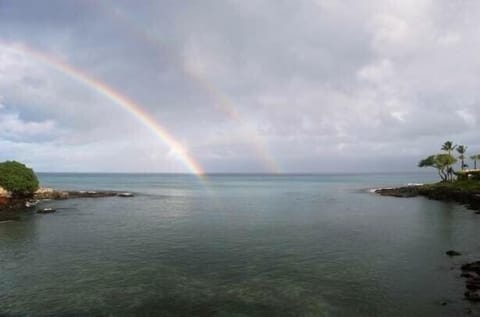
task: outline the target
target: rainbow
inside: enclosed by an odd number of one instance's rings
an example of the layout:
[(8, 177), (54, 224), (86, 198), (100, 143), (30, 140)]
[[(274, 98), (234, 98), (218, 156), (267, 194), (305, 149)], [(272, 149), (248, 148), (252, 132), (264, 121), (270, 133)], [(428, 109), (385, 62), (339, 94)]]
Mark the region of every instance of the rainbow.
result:
[(201, 165), (190, 155), (185, 147), (179, 142), (163, 127), (141, 106), (128, 97), (122, 94), (103, 82), (91, 76), (79, 69), (58, 58), (22, 44), (16, 44), (0, 41), (0, 47), (12, 50), (18, 53), (27, 55), (42, 63), (47, 65), (82, 83), (105, 97), (128, 112), (166, 144), (192, 173), (202, 178), (205, 176), (205, 172)]
[[(170, 60), (180, 70), (192, 81), (194, 82), (216, 102), (218, 110), (225, 114), (231, 120), (238, 123), (249, 136), (250, 142), (258, 156), (264, 163), (265, 168), (270, 172), (276, 174), (280, 174), (282, 170), (279, 163), (275, 160), (264, 141), (253, 128), (249, 127), (245, 120), (237, 110), (228, 97), (203, 76), (190, 68), (185, 66), (182, 61), (179, 61), (177, 56), (170, 51), (152, 32), (144, 28), (129, 16), (116, 7), (112, 4), (111, 6), (106, 6), (104, 1), (97, 3), (103, 6), (105, 12), (110, 14), (112, 18), (124, 25), (128, 26), (130, 31), (136, 37), (141, 39), (157, 50), (167, 54)], [(114, 6), (115, 10), (110, 10)]]

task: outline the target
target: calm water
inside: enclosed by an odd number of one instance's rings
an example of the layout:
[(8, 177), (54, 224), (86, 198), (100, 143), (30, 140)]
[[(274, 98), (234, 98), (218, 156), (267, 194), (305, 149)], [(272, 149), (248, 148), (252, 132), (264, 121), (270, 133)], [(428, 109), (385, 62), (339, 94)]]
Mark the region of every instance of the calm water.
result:
[[(42, 205), (58, 208), (58, 213), (42, 215), (27, 211), (18, 222), (0, 223), (0, 315), (25, 316), (119, 315), (182, 316), (462, 316), (468, 308), (480, 314), (480, 308), (463, 300), (464, 281), (459, 278), (458, 264), (480, 257), (479, 229), (480, 217), (459, 206), (419, 198), (405, 199), (380, 197), (368, 192), (368, 188), (434, 180), (434, 174), (276, 176), (254, 175), (211, 175), (206, 183), (186, 175), (100, 175), (44, 174), (40, 176), (43, 185), (69, 189), (111, 189), (132, 191), (138, 194), (133, 198), (80, 199), (46, 202)], [(444, 253), (449, 249), (461, 250), (465, 255), (451, 260)]]

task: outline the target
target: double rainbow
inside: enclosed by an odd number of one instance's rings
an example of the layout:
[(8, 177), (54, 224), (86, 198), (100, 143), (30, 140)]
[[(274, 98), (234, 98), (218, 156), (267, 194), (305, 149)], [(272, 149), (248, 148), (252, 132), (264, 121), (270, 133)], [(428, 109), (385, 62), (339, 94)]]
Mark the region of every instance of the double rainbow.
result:
[(141, 123), (150, 130), (165, 144), (170, 148), (188, 169), (192, 173), (200, 177), (204, 176), (205, 172), (201, 165), (191, 156), (186, 148), (178, 141), (140, 105), (128, 97), (122, 94), (107, 84), (58, 58), (40, 51), (24, 45), (8, 43), (0, 41), (0, 47), (6, 48), (28, 56), (63, 73), (76, 80), (93, 89), (134, 116)]
[(263, 163), (264, 167), (268, 172), (276, 174), (282, 173), (282, 169), (279, 163), (274, 157), (263, 139), (254, 128), (250, 127), (245, 119), (237, 109), (229, 97), (204, 76), (188, 67), (184, 63), (175, 53), (171, 51), (167, 45), (151, 31), (148, 28), (144, 27), (119, 8), (112, 2), (107, 0), (99, 3), (105, 13), (109, 14), (112, 19), (127, 28), (135, 38), (140, 39), (159, 52), (165, 54), (174, 65), (180, 70), (193, 82), (204, 91), (215, 101), (217, 109), (226, 115), (230, 120), (239, 124), (248, 136), (249, 142), (255, 151), (257, 156)]

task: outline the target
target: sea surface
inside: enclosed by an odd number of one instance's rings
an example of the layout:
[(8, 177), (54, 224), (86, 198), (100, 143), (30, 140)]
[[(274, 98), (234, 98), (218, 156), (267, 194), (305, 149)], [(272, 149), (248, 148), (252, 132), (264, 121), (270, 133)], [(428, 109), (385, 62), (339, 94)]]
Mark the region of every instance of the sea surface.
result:
[[(202, 180), (192, 175), (132, 174), (40, 174), (41, 184), (59, 189), (114, 190), (135, 192), (134, 198), (90, 198), (43, 202), (42, 207), (55, 207), (58, 211), (52, 214), (36, 214), (33, 210), (24, 212), (19, 221), (0, 223), (0, 316), (323, 316), (461, 316), (468, 313), (480, 314), (480, 307), (463, 300), (464, 284), (459, 268), (461, 263), (480, 258), (480, 217), (462, 206), (419, 198), (394, 198), (378, 196), (368, 191), (373, 188), (435, 181), (435, 175), (426, 173), (319, 175), (210, 175)], [(463, 253), (462, 257), (450, 258), (444, 252), (452, 248)]]

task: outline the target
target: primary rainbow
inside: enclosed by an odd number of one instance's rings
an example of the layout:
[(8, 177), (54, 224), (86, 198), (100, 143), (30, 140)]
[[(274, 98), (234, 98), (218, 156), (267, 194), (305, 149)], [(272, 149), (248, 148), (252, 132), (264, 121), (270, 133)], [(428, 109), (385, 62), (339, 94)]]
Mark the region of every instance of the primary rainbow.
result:
[(238, 123), (249, 136), (249, 142), (253, 147), (257, 155), (263, 162), (266, 169), (270, 172), (276, 174), (282, 173), (282, 169), (279, 163), (271, 153), (262, 137), (256, 132), (254, 128), (251, 128), (225, 93), (221, 91), (203, 76), (182, 64), (176, 55), (171, 52), (154, 33), (143, 27), (126, 14), (113, 5), (113, 3), (109, 6), (104, 5), (109, 1), (102, 1), (97, 4), (103, 6), (105, 12), (111, 14), (112, 18), (129, 27), (130, 32), (156, 49), (165, 53), (169, 56), (170, 61), (174, 63), (190, 80), (194, 82), (216, 102), (216, 108), (225, 114), (231, 120)]
[(128, 97), (122, 94), (103, 82), (91, 76), (79, 69), (53, 56), (27, 46), (18, 44), (6, 43), (0, 40), (0, 46), (22, 53), (55, 69), (88, 86), (107, 98), (131, 114), (145, 126), (149, 129), (157, 136), (172, 150), (191, 172), (200, 177), (204, 176), (205, 172), (201, 165), (190, 155), (185, 147), (181, 144), (163, 127), (147, 112), (137, 103)]

